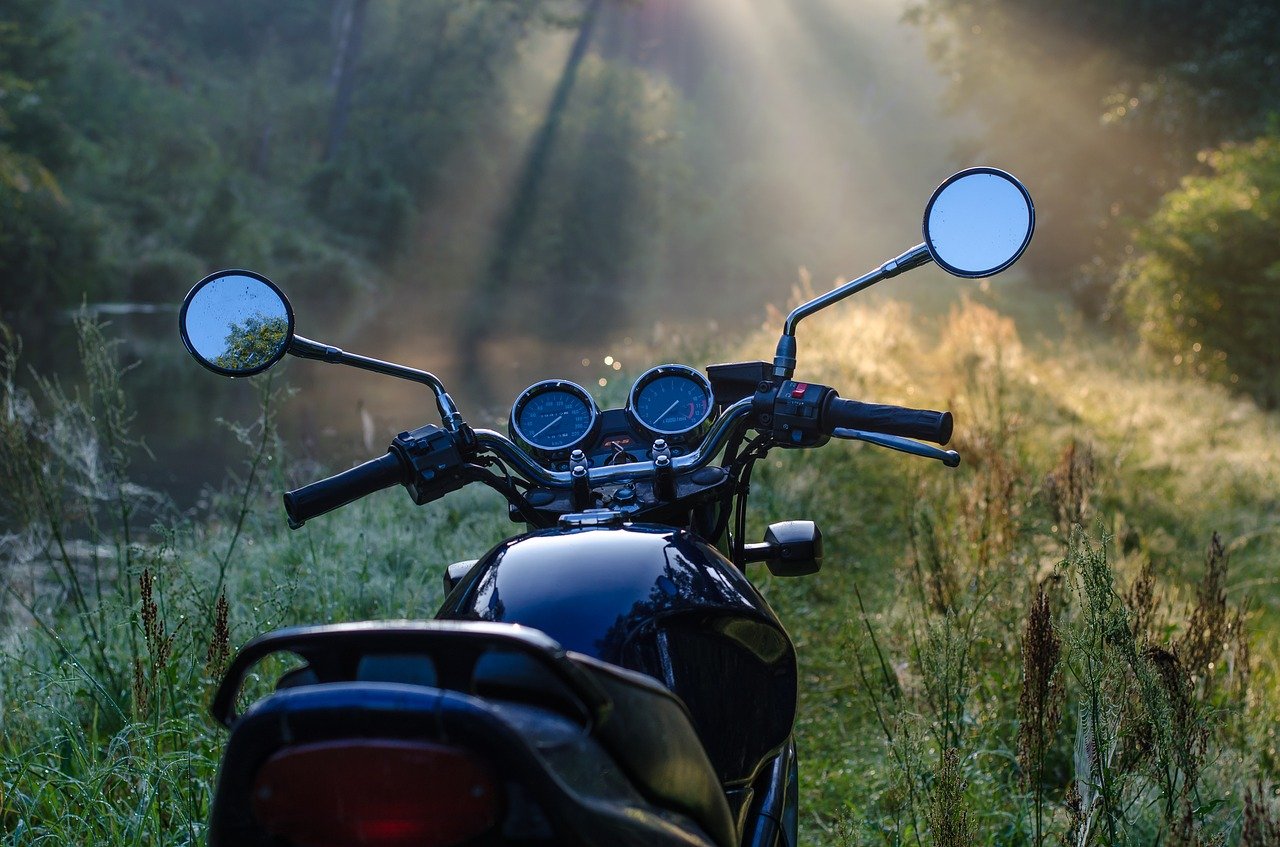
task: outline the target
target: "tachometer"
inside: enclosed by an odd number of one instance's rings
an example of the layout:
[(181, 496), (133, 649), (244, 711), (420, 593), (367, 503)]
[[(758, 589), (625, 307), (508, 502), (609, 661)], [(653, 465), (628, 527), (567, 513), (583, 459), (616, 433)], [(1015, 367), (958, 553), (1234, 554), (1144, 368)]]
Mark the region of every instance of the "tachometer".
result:
[(535, 384), (524, 390), (514, 402), (509, 422), (509, 432), (513, 440), (528, 452), (547, 459), (581, 446), (593, 435), (598, 425), (599, 411), (595, 401), (586, 390), (574, 383), (563, 380), (547, 380)]
[(694, 443), (702, 437), (711, 426), (713, 415), (713, 398), (711, 386), (705, 376), (693, 368), (678, 364), (669, 364), (653, 368), (641, 375), (634, 384), (628, 397), (627, 412), (634, 424), (654, 438), (662, 438), (675, 443)]

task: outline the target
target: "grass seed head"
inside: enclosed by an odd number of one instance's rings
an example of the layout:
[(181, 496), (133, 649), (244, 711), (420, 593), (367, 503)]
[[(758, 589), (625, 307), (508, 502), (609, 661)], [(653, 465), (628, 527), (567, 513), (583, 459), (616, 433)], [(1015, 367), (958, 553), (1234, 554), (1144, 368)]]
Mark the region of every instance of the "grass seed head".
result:
[(215, 608), (213, 632), (206, 655), (206, 673), (213, 677), (219, 677), (222, 673), (230, 654), (229, 613), (229, 605), (224, 592), (219, 595)]
[(1042, 587), (1033, 601), (1025, 622), (1023, 636), (1023, 684), (1019, 702), (1018, 760), (1021, 766), (1024, 780), (1038, 784), (1041, 779), (1046, 749), (1051, 743), (1060, 720), (1062, 694), (1060, 678), (1058, 671), (1062, 645), (1054, 624), (1049, 601)]

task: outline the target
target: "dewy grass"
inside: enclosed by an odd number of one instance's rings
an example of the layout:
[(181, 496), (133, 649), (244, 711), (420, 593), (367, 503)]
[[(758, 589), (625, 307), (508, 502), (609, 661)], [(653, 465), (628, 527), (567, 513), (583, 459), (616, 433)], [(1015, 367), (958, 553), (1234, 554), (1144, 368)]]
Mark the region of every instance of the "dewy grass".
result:
[[(801, 837), (804, 843), (858, 845), (1186, 843), (1269, 844), (1280, 815), (1276, 805), (1280, 592), (1277, 587), (1280, 421), (1209, 387), (1170, 378), (1093, 341), (1023, 343), (1010, 320), (971, 302), (930, 328), (893, 304), (835, 308), (805, 324), (800, 340), (801, 377), (835, 384), (846, 397), (956, 410), (958, 470), (861, 445), (833, 443), (820, 452), (779, 451), (761, 463), (753, 490), (752, 536), (773, 520), (811, 516), (824, 528), (824, 572), (801, 581), (751, 571), (796, 640), (800, 656)], [(443, 566), (476, 555), (513, 530), (499, 497), (486, 489), (460, 492), (421, 510), (393, 491), (373, 496), (291, 533), (276, 499), (285, 472), (279, 449), (257, 422), (245, 429), (247, 469), (198, 521), (165, 517), (163, 527), (137, 526), (140, 493), (110, 472), (107, 438), (82, 439), (59, 460), (59, 439), (90, 425), (77, 401), (50, 383), (34, 398), (15, 389), (11, 356), (2, 388), (5, 631), (0, 652), (0, 844), (201, 845), (223, 733), (206, 717), (208, 698), (230, 650), (262, 631), (289, 624), (430, 616), (440, 601)], [(773, 345), (768, 333), (723, 356), (743, 359)], [(127, 374), (91, 396), (117, 403), (129, 386)], [(1052, 668), (1050, 632), (1062, 639), (1056, 675)], [(129, 542), (121, 546), (119, 515), (129, 516)], [(122, 411), (113, 441), (129, 442)], [(1202, 554), (1217, 529), (1222, 543)]]
[[(492, 545), (505, 529), (483, 494), (466, 493), (435, 509), (418, 511), (394, 498), (371, 500), (348, 509), (347, 521), (318, 521), (304, 533), (290, 533), (276, 517), (276, 496), (262, 491), (263, 465), (249, 471), (238, 488), (212, 498), (217, 508), (208, 522), (141, 532), (85, 514), (102, 503), (108, 515), (131, 514), (118, 500), (135, 491), (109, 473), (88, 473), (102, 467), (101, 440), (79, 443), (71, 454), (59, 437), (93, 431), (77, 403), (48, 382), (43, 404), (17, 390), (12, 375), (17, 363), (15, 350), (5, 371), (4, 453), (7, 485), (18, 494), (31, 493), (31, 507), (6, 513), (5, 604), (20, 616), (7, 622), (0, 671), (0, 844), (201, 844), (222, 736), (206, 716), (208, 698), (230, 647), (278, 624), (374, 618), (428, 617), (441, 598), (441, 566)], [(90, 390), (99, 401), (121, 402), (119, 383), (94, 384), (105, 371), (98, 362), (89, 373)], [(97, 571), (97, 549), (120, 551), (119, 570)], [(256, 446), (271, 442), (266, 411), (251, 434)], [(127, 428), (120, 429), (115, 444), (127, 445)], [(124, 422), (128, 415), (118, 408), (109, 414)]]
[[(787, 492), (766, 500), (770, 519), (814, 514), (828, 531), (827, 570), (811, 582), (764, 586), (799, 643), (806, 673), (799, 730), (810, 795), (818, 798), (801, 836), (823, 844), (930, 844), (919, 809), (931, 807), (946, 743), (956, 744), (978, 843), (1188, 843), (1239, 838), (1247, 774), (1275, 780), (1276, 680), (1265, 664), (1248, 658), (1248, 640), (1237, 638), (1251, 624), (1262, 652), (1274, 657), (1277, 640), (1275, 504), (1277, 421), (1210, 388), (1163, 377), (1096, 345), (1027, 349), (1007, 321), (971, 302), (956, 309), (942, 330), (939, 350), (931, 351), (896, 305), (848, 310), (847, 320), (817, 319), (801, 340), (801, 361), (822, 366), (805, 376), (839, 385), (851, 396), (917, 405), (941, 396), (957, 413), (957, 440), (966, 464), (954, 474), (910, 465), (862, 447), (831, 447), (821, 455), (784, 457), (785, 470), (767, 481)], [(1019, 668), (1019, 638), (1043, 591), (1039, 631), (1069, 627), (1079, 648), (1082, 604), (1061, 564), (1075, 522), (1093, 523), (1100, 515), (1112, 540), (1094, 574), (1096, 608), (1114, 594), (1112, 624), (1122, 620), (1132, 635), (1129, 649), (1118, 654), (1114, 634), (1102, 639), (1117, 678), (1141, 679), (1153, 711), (1143, 715), (1098, 668), (1062, 680), (1062, 724), (1044, 734), (1032, 763), (1017, 764), (1018, 734), (1042, 712), (1016, 707), (1035, 672)], [(1200, 677), (1168, 660), (1205, 629), (1192, 620), (1221, 620), (1236, 640), (1214, 637), (1213, 679), (1235, 681), (1192, 710), (1186, 699)], [(1196, 548), (1206, 543), (1215, 525), (1246, 529), (1224, 547), (1246, 557), (1230, 580), (1211, 557), (1205, 578), (1214, 586), (1194, 592)], [(1147, 750), (1113, 744), (1109, 728), (1117, 718), (1146, 726)], [(823, 466), (818, 487), (787, 491), (797, 467)], [(1156, 739), (1153, 713), (1166, 703), (1171, 731)], [(1192, 433), (1211, 434), (1224, 418), (1241, 427), (1216, 433), (1199, 450)], [(1172, 419), (1180, 421), (1178, 451), (1162, 452)], [(857, 624), (835, 637), (826, 620), (842, 614)], [(972, 655), (972, 679), (951, 674), (965, 653)], [(976, 609), (973, 627), (958, 631), (954, 618)], [(1256, 596), (1251, 617), (1238, 611), (1249, 594)], [(1257, 669), (1248, 686), (1240, 687), (1244, 669)], [(941, 704), (962, 704), (958, 721)], [(857, 585), (865, 602), (849, 602)]]

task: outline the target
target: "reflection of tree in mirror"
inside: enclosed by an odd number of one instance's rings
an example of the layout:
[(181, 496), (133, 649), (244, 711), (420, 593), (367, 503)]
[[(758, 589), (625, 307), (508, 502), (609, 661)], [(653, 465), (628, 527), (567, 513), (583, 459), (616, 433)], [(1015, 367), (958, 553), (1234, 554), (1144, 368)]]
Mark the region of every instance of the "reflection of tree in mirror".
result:
[(260, 316), (250, 316), (241, 324), (233, 323), (225, 340), (225, 351), (212, 361), (214, 365), (232, 371), (245, 371), (260, 367), (270, 361), (285, 343), (288, 332), (288, 320), (283, 317), (264, 318)]

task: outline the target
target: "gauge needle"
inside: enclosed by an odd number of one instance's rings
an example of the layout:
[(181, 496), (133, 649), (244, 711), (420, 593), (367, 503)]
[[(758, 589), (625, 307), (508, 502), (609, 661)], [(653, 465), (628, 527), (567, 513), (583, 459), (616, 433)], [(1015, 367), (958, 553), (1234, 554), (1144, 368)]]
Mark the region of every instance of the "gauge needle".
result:
[(658, 416), (657, 421), (660, 422), (673, 410), (680, 404), (681, 400), (676, 400), (662, 414)]
[(532, 436), (535, 438), (539, 436), (546, 431), (563, 419), (564, 415), (562, 414), (553, 420)]

